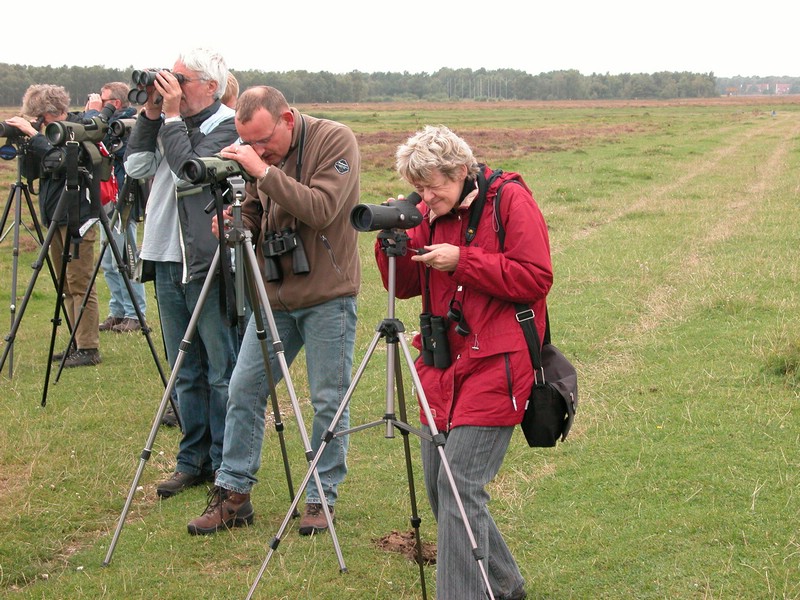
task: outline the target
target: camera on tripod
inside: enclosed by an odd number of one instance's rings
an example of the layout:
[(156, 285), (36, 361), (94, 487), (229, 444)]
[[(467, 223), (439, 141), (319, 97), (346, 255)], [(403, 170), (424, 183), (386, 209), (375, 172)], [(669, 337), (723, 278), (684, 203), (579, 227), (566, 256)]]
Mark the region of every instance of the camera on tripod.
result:
[[(6, 138), (6, 143), (0, 147), (0, 159), (7, 160), (12, 160), (19, 157), (19, 164), (20, 176), (30, 182), (39, 178), (41, 173), (40, 162), (38, 158), (28, 151), (28, 135), (17, 127), (4, 122), (0, 122), (0, 137)], [(31, 122), (32, 127), (38, 131), (41, 125), (41, 121)]]
[(306, 274), (310, 272), (307, 258), (301, 238), (291, 227), (285, 227), (278, 232), (274, 231), (266, 232), (262, 248), (265, 259), (265, 278), (267, 282), (276, 282), (282, 280), (283, 275), (279, 257), (288, 253), (292, 253), (292, 271), (295, 275)]
[(94, 144), (102, 142), (109, 128), (108, 121), (116, 110), (113, 104), (107, 103), (97, 116), (83, 119), (82, 123), (67, 121), (55, 121), (47, 125), (45, 129), (45, 135), (50, 143), (55, 146), (61, 146), (70, 141), (79, 142), (90, 142)]
[(136, 118), (125, 118), (112, 121), (109, 125), (110, 134), (113, 138), (122, 140), (129, 135), (136, 122)]
[(108, 121), (115, 111), (114, 105), (107, 102), (98, 115), (84, 119), (80, 123), (63, 120), (49, 123), (45, 128), (44, 135), (54, 147), (42, 158), (42, 168), (45, 172), (52, 173), (58, 172), (64, 165), (66, 155), (65, 144), (74, 143), (80, 144), (79, 167), (98, 169), (100, 180), (107, 181), (110, 177), (112, 165), (107, 151), (104, 147), (105, 153), (101, 152), (100, 147), (109, 129)]
[[(8, 143), (14, 142), (21, 138), (27, 137), (27, 134), (24, 133), (17, 127), (8, 123), (0, 122), (0, 138), (6, 138)], [(35, 129), (37, 124), (31, 121), (31, 124)]]
[(414, 227), (422, 221), (422, 215), (416, 206), (420, 202), (421, 198), (416, 192), (412, 192), (407, 198), (380, 205), (360, 204), (351, 209), (350, 218), (351, 225), (359, 231), (363, 232), (387, 229), (409, 229)]
[(113, 153), (119, 149), (128, 137), (136, 122), (136, 118), (125, 118), (112, 121), (109, 124), (109, 151)]
[[(155, 79), (160, 71), (170, 71), (170, 69), (138, 69), (131, 72), (131, 81), (134, 86), (128, 93), (128, 99), (130, 102), (142, 105), (147, 102), (148, 94), (146, 88), (154, 85)], [(179, 83), (183, 83), (185, 79), (185, 75), (176, 73), (175, 76)]]
[(223, 158), (219, 154), (208, 157), (199, 157), (187, 160), (181, 167), (178, 174), (179, 178), (194, 184), (202, 184), (225, 180), (231, 177), (240, 176), (247, 182), (254, 181), (254, 178), (245, 171), (237, 161)]

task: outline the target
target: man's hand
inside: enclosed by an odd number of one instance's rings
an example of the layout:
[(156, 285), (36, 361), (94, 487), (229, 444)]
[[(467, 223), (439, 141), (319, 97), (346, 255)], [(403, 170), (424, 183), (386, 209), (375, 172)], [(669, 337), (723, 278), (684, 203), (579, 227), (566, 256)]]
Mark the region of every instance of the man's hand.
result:
[(166, 118), (170, 117), (180, 116), (180, 104), (183, 93), (181, 86), (174, 74), (170, 71), (166, 70), (162, 70), (157, 74), (154, 84), (155, 89), (163, 99), (161, 105), (161, 110)]
[(222, 158), (238, 161), (243, 170), (256, 179), (263, 177), (268, 165), (266, 164), (256, 152), (254, 148), (248, 145), (243, 145), (236, 144), (225, 147), (221, 150), (219, 154)]
[(88, 96), (84, 111), (95, 110), (100, 111), (102, 108), (102, 103), (101, 96), (96, 93), (90, 93)]

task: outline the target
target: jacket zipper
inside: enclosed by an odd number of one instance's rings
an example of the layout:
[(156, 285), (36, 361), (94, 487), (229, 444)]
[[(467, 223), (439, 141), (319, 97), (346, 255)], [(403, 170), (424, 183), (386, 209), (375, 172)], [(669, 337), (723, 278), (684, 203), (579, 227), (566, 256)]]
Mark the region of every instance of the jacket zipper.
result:
[(341, 270), (337, 262), (336, 258), (335, 253), (327, 237), (321, 233), (320, 238), (323, 244), (327, 250), (333, 266), (338, 274), (341, 275)]
[(513, 407), (515, 412), (517, 411), (517, 402), (514, 394), (513, 393), (512, 379), (510, 366), (510, 362), (508, 353), (504, 353), (504, 360), (506, 371), (506, 376), (508, 385), (509, 395), (511, 399)]

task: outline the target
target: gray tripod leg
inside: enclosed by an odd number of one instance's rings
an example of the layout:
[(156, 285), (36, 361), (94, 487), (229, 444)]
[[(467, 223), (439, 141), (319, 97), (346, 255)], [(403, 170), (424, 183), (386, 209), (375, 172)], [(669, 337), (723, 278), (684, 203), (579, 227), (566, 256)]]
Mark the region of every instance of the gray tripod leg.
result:
[(171, 393), (174, 387), (187, 351), (191, 344), (203, 306), (215, 277), (210, 274), (216, 273), (220, 260), (218, 247), (203, 285), (183, 338), (180, 344), (178, 353), (158, 409), (153, 421), (145, 446), (140, 456), (140, 460), (114, 534), (103, 562), (103, 566), (109, 565), (130, 508), (145, 466), (151, 455), (154, 442), (167, 406), (171, 399)]
[[(301, 436), (307, 460), (311, 460), (313, 452), (308, 436), (295, 390), (293, 386), (284, 352), (267, 294), (252, 244), (248, 241), (243, 246), (246, 252), (249, 280), (255, 286), (260, 305), (266, 317), (273, 342), (273, 351), (279, 363), (284, 382), (286, 386)], [(314, 465), (307, 474), (300, 489), (294, 499), (288, 513), (289, 520), (296, 514), (298, 502), (309, 481), (312, 473), (321, 496), (321, 502), (341, 572), (345, 572), (346, 568), (322, 484), (317, 471), (315, 461)], [(267, 368), (269, 369), (268, 351), (266, 347), (266, 339), (260, 335)], [(258, 310), (257, 305), (253, 310)]]
[[(389, 256), (388, 298), (388, 318), (381, 323), (368, 347), (365, 355), (354, 375), (351, 384), (344, 397), (301, 484), (301, 493), (307, 484), (329, 442), (336, 437), (385, 423), (387, 438), (394, 438), (394, 426), (425, 439), (430, 439), (437, 447), (440, 459), (450, 485), (471, 546), (473, 556), (477, 562), (486, 588), (487, 597), (491, 600), (495, 600), (484, 563), (484, 554), (478, 547), (444, 451), (445, 437), (437, 431), (432, 414), (408, 346), (403, 335), (396, 335), (403, 330), (402, 324), (395, 319), (395, 288), (396, 274), (394, 256)], [(384, 419), (352, 428), (337, 434), (335, 430), (350, 402), (360, 380), (380, 340), (388, 334), (395, 349), (387, 352), (388, 359), (386, 371), (386, 411)], [(397, 354), (396, 345), (398, 341), (415, 387), (419, 395), (419, 401), (430, 427), (431, 435), (412, 428), (408, 424), (394, 419), (394, 398), (393, 394), (396, 370), (395, 358)], [(279, 544), (300, 499), (299, 493), (295, 498), (277, 533), (270, 544), (270, 548), (245, 599), (251, 600), (259, 582)]]

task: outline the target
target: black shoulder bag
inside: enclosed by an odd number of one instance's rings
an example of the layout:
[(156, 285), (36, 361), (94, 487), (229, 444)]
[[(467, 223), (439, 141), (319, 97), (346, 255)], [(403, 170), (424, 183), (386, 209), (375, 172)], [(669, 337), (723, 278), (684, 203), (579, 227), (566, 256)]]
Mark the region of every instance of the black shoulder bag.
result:
[[(546, 328), (544, 342), (540, 349), (539, 337), (534, 320), (534, 312), (528, 305), (515, 303), (516, 317), (522, 328), (527, 342), (534, 371), (534, 384), (527, 402), (524, 416), (520, 426), (530, 447), (554, 447), (559, 439), (563, 442), (569, 433), (576, 413), (578, 401), (577, 372), (572, 364), (550, 340), (549, 315), (546, 314)], [(498, 230), (501, 252), (504, 248), (504, 240), (505, 234), (499, 209), (502, 189), (510, 180), (502, 183), (497, 191), (494, 208)], [(485, 199), (485, 195), (476, 200), (468, 231), (476, 229)]]

